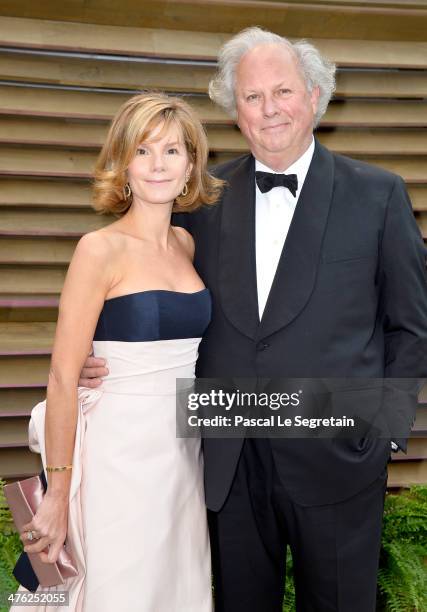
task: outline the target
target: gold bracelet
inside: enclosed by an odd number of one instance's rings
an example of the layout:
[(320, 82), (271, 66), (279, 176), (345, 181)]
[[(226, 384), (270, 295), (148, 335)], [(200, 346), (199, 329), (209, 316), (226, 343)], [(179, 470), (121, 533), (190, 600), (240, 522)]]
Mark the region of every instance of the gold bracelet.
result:
[(73, 469), (72, 468), (72, 465), (67, 465), (63, 466), (60, 466), (56, 467), (50, 466), (46, 466), (46, 472), (60, 472)]

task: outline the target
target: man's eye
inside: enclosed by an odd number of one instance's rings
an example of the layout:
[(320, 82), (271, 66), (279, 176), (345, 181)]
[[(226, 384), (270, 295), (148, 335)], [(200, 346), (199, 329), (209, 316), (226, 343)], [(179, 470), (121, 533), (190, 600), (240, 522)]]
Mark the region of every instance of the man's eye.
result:
[(279, 94), (282, 95), (287, 95), (292, 92), (291, 91), (291, 90), (286, 88), (280, 88), (279, 90)]
[(251, 94), (249, 95), (248, 95), (246, 99), (248, 100), (246, 101), (252, 102), (250, 101), (254, 101), (258, 99), (258, 95), (256, 94)]

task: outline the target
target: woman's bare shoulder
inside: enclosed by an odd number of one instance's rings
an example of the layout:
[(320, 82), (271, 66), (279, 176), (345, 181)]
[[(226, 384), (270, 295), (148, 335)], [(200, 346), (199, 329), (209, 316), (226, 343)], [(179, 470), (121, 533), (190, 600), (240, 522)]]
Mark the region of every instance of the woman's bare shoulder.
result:
[(180, 243), (183, 248), (185, 249), (189, 256), (193, 259), (195, 250), (195, 245), (194, 240), (192, 236), (185, 228), (178, 226), (172, 226), (176, 237)]
[(121, 252), (126, 242), (125, 236), (120, 232), (110, 228), (108, 226), (104, 228), (90, 232), (82, 236), (77, 245), (77, 248), (83, 253), (101, 258), (108, 258), (112, 253)]

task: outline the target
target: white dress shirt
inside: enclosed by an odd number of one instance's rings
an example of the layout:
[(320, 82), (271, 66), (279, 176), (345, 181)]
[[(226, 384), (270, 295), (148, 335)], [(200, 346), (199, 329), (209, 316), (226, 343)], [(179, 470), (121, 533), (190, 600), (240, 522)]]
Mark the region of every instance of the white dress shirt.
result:
[[(256, 185), (256, 267), (259, 319), (262, 317), (286, 238), (293, 216), (314, 152), (314, 137), (311, 144), (302, 156), (283, 172), (287, 174), (296, 174), (298, 178), (298, 188), (295, 198), (288, 189), (282, 186), (274, 188), (263, 194)], [(277, 173), (260, 162), (255, 159), (255, 171)]]

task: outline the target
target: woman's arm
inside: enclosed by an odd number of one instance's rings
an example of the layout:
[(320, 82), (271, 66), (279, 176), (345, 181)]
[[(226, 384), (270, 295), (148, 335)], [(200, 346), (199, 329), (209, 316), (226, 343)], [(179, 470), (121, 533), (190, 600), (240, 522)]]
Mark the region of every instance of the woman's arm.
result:
[[(77, 385), (80, 371), (90, 349), (96, 324), (108, 290), (114, 283), (114, 257), (111, 246), (105, 233), (95, 232), (86, 235), (79, 241), (68, 270), (61, 297), (48, 383), (45, 432), (46, 444), (46, 460), (48, 466), (66, 466), (72, 463), (77, 414)], [(71, 470), (48, 473), (48, 490), (32, 522), (25, 526), (22, 539), (27, 552), (42, 552), (49, 544), (49, 555), (42, 554), (43, 561), (55, 562), (65, 539), (67, 524), (68, 499), (71, 477)], [(34, 530), (40, 539), (29, 545), (26, 531)]]

